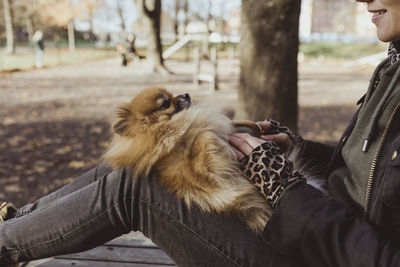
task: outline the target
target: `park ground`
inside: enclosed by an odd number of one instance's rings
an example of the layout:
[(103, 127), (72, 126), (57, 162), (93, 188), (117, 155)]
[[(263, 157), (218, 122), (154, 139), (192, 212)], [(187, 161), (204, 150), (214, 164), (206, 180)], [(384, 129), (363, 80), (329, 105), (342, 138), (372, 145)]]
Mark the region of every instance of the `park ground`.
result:
[[(110, 138), (110, 124), (116, 106), (129, 100), (142, 89), (150, 86), (161, 85), (176, 93), (189, 92), (195, 101), (206, 101), (223, 109), (234, 110), (237, 105), (237, 91), (239, 75), (239, 61), (220, 60), (218, 67), (220, 86), (219, 91), (210, 91), (207, 84), (202, 84), (196, 89), (193, 85), (193, 63), (175, 60), (166, 61), (167, 67), (175, 74), (171, 75), (159, 75), (145, 73), (143, 63), (135, 62), (126, 68), (120, 67), (120, 60), (116, 55), (112, 57), (66, 65), (0, 74), (0, 200), (13, 201), (18, 207), (48, 193), (71, 181), (80, 174), (98, 164)], [(355, 103), (366, 89), (373, 67), (354, 65), (345, 60), (306, 60), (301, 61), (299, 68), (299, 98), (300, 110), (299, 131), (304, 137), (334, 144), (339, 138), (356, 107)]]

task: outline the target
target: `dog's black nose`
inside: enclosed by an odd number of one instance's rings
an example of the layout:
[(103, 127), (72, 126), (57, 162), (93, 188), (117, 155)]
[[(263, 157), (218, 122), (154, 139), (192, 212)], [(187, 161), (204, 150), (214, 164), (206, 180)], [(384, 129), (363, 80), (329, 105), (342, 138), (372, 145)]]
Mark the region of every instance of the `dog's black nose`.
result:
[(190, 95), (187, 93), (186, 92), (183, 96), (183, 98), (187, 100), (191, 100)]

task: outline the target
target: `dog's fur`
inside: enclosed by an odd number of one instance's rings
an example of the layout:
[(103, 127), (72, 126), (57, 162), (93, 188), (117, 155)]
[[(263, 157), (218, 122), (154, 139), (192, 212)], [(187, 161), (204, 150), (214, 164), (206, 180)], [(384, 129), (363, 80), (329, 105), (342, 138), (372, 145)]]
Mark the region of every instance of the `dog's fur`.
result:
[(114, 135), (110, 146), (103, 158), (114, 168), (124, 167), (133, 169), (135, 175), (143, 174), (148, 175), (151, 169), (159, 174), (161, 184), (184, 200), (188, 207), (196, 205), (206, 212), (226, 213), (231, 212), (238, 214), (255, 232), (261, 233), (266, 224), (271, 212), (266, 200), (246, 178), (239, 168), (238, 163), (233, 152), (228, 143), (228, 137), (234, 130), (231, 121), (220, 113), (208, 106), (194, 105), (189, 108), (191, 101), (187, 94), (175, 97), (163, 88), (149, 88), (138, 94), (131, 102), (120, 107), (117, 120), (113, 126)]

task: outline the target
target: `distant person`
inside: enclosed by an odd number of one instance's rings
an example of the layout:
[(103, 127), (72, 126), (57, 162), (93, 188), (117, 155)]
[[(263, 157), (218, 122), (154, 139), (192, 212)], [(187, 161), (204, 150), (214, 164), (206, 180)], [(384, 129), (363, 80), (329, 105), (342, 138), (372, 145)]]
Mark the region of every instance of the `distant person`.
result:
[(125, 46), (121, 44), (119, 44), (116, 46), (116, 50), (120, 53), (121, 57), (121, 66), (126, 67), (128, 64), (129, 63), (128, 59), (128, 55), (127, 51), (128, 52)]
[(129, 34), (127, 38), (128, 44), (129, 44), (129, 48), (128, 49), (129, 53), (136, 54), (136, 50), (135, 45), (136, 36), (133, 34)]
[(141, 59), (145, 58), (144, 57), (144, 56), (138, 54), (135, 45), (136, 36), (133, 34), (129, 34), (124, 41), (118, 44), (116, 48), (116, 50), (120, 53), (121, 57), (121, 64), (124, 68), (125, 67), (136, 58)]
[(41, 68), (43, 65), (43, 59), (44, 47), (43, 36), (43, 32), (39, 30), (35, 32), (32, 38), (36, 52), (36, 61), (35, 65), (37, 68)]
[(129, 34), (127, 38), (128, 46), (128, 51), (130, 55), (133, 59), (136, 58), (142, 59), (145, 57), (139, 54), (138, 53), (135, 44), (136, 38), (135, 34)]

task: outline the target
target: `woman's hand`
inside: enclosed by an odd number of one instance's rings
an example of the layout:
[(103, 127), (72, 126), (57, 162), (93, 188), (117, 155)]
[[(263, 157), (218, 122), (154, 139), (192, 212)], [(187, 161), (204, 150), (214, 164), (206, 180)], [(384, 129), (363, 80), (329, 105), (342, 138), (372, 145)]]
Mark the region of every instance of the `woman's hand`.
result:
[(247, 133), (237, 133), (230, 136), (230, 142), (237, 158), (238, 160), (242, 160), (246, 155), (250, 154), (253, 149), (265, 142), (265, 140), (255, 137)]
[(266, 141), (274, 142), (279, 145), (284, 152), (289, 153), (293, 150), (293, 148), (297, 146), (301, 149), (304, 144), (304, 140), (299, 136), (293, 133), (288, 127), (284, 126), (278, 122), (270, 119), (265, 120), (257, 123), (260, 127), (263, 133), (261, 138)]
[(271, 206), (275, 208), (278, 204), (281, 195), (288, 186), (300, 182), (306, 182), (302, 175), (293, 169), (293, 165), (286, 157), (278, 145), (274, 143), (257, 138), (245, 133), (239, 133), (231, 135), (230, 142), (239, 160), (240, 160), (242, 169), (247, 177), (259, 190), (265, 197)]

